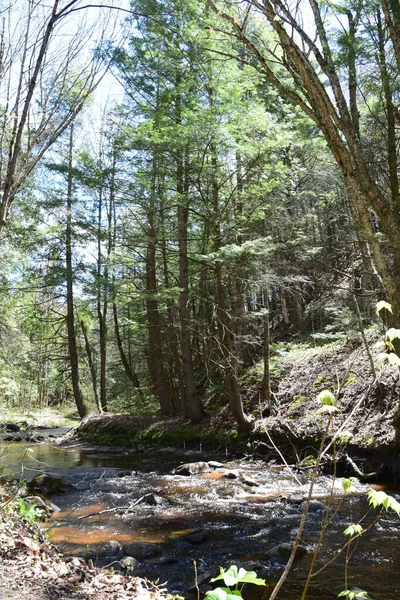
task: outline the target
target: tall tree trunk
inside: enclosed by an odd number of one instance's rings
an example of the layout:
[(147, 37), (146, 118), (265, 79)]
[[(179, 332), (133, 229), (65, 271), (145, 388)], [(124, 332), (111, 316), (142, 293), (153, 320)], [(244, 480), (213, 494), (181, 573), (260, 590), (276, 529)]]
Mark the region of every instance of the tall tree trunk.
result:
[(118, 348), (122, 364), (126, 375), (140, 395), (140, 396), (144, 396), (141, 388), (140, 382), (135, 370), (132, 367), (125, 353), (119, 327), (118, 311), (116, 302), (114, 297), (112, 305), (113, 309), (114, 327), (115, 334)]
[(95, 402), (98, 410), (101, 414), (102, 410), (101, 404), (99, 398), (97, 386), (97, 378), (96, 367), (95, 363), (93, 359), (93, 355), (90, 342), (86, 325), (83, 319), (81, 319), (80, 322), (81, 329), (84, 337), (86, 353), (88, 360), (89, 367), (91, 376), (92, 386)]
[(156, 241), (154, 229), (150, 220), (149, 226), (148, 237), (146, 252), (146, 308), (149, 346), (148, 351), (148, 362), (153, 391), (159, 401), (161, 412), (164, 416), (170, 416), (175, 414), (175, 408), (171, 399), (165, 372), (161, 322), (158, 304), (156, 297), (158, 290), (156, 272)]
[[(238, 380), (238, 359), (236, 355), (233, 335), (231, 325), (230, 318), (226, 308), (226, 301), (223, 277), (223, 265), (221, 261), (217, 260), (214, 268), (215, 272), (216, 288), (216, 301), (217, 324), (219, 336), (219, 341), (223, 357), (224, 373), (227, 388), (230, 410), (236, 421), (239, 430), (247, 432), (251, 429), (251, 423), (244, 412)], [(210, 143), (211, 165), (211, 197), (213, 214), (214, 236), (214, 251), (218, 251), (222, 246), (222, 239), (220, 217), (220, 206), (218, 176), (218, 163), (216, 142), (213, 138)], [(209, 94), (210, 106), (213, 107), (213, 93), (210, 89)]]
[(185, 388), (184, 407), (184, 414), (194, 423), (200, 422), (204, 417), (203, 407), (195, 386), (191, 340), (191, 335), (189, 299), (189, 272), (188, 249), (188, 216), (189, 212), (188, 207), (188, 190), (184, 182), (184, 168), (182, 156), (178, 149), (177, 172), (177, 181), (178, 203), (177, 215), (178, 221), (179, 265), (179, 284), (180, 288), (179, 305), (180, 327), (182, 362)]
[(67, 294), (66, 298), (67, 304), (67, 325), (68, 347), (69, 358), (71, 370), (71, 376), (74, 398), (81, 419), (87, 415), (87, 410), (80, 387), (79, 370), (79, 363), (76, 338), (74, 311), (73, 280), (72, 249), (72, 213), (73, 191), (73, 173), (72, 169), (73, 143), (73, 127), (71, 124), (70, 131), (68, 162), (67, 202), (65, 240), (66, 250), (66, 282)]
[(103, 411), (107, 411), (106, 373), (107, 351), (107, 321), (108, 299), (108, 276), (107, 265), (102, 269), (103, 256), (102, 249), (102, 222), (103, 188), (101, 188), (99, 193), (98, 206), (98, 222), (97, 241), (98, 245), (97, 266), (97, 313), (99, 325), (100, 370), (100, 403)]

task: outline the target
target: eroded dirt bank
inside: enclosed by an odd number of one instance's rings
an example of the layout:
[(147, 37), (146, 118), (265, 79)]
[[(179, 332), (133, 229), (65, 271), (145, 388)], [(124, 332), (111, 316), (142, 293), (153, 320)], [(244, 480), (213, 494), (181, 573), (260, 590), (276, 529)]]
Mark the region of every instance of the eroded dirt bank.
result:
[(305, 344), (283, 345), (275, 362), (278, 366), (274, 378), (274, 407), (272, 416), (263, 417), (263, 407), (259, 402), (261, 386), (256, 368), (245, 375), (241, 381), (246, 410), (253, 418), (253, 430), (247, 437), (237, 433), (234, 422), (226, 409), (222, 407), (218, 415), (208, 418), (199, 426), (194, 427), (182, 420), (160, 420), (121, 414), (94, 415), (79, 425), (74, 433), (74, 437), (99, 444), (109, 444), (132, 448), (136, 451), (167, 448), (213, 449), (217, 453), (264, 455), (269, 460), (282, 461), (282, 456), (292, 464), (310, 467), (320, 445), (321, 438), (326, 430), (327, 417), (319, 412), (321, 406), (317, 395), (323, 390), (328, 389), (337, 396), (337, 411), (327, 436), (323, 467), (328, 471), (332, 467), (334, 442), (339, 475), (354, 475), (369, 481), (400, 481), (400, 445), (396, 429), (400, 391), (398, 367), (382, 366), (376, 360), (382, 348), (382, 341), (371, 334), (369, 342), (376, 366), (374, 373), (364, 347), (358, 339), (337, 342), (326, 346), (313, 348)]

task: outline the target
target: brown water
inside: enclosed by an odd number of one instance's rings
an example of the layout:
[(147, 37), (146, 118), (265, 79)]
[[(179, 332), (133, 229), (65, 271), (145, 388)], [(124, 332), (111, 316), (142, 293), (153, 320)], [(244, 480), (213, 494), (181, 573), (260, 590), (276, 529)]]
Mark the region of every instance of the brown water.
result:
[[(156, 542), (164, 548), (161, 559), (140, 563), (138, 574), (153, 579), (158, 577), (170, 592), (179, 592), (189, 598), (186, 591), (194, 582), (193, 560), (200, 573), (235, 564), (254, 570), (268, 581), (267, 589), (256, 588), (250, 592), (253, 599), (267, 598), (283, 566), (265, 555), (274, 545), (293, 540), (301, 515), (300, 499), (307, 494), (307, 480), (300, 486), (286, 468), (270, 466), (260, 461), (219, 459), (228, 469), (237, 469), (256, 484), (251, 487), (238, 480), (229, 480), (223, 477), (224, 469), (217, 469), (210, 474), (188, 477), (171, 475), (172, 469), (182, 463), (207, 459), (200, 453), (178, 456), (172, 453), (130, 454), (119, 450), (75, 447), (63, 448), (48, 444), (14, 443), (0, 447), (0, 459), (2, 466), (29, 479), (39, 472), (45, 471), (68, 480), (76, 486), (75, 490), (52, 499), (61, 509), (46, 526), (53, 541), (68, 554), (95, 555), (100, 546), (110, 540)], [(400, 583), (398, 572), (400, 553), (399, 518), (388, 513), (375, 528), (364, 536), (348, 562), (349, 585), (355, 585), (375, 594), (382, 600), (400, 599)], [(358, 483), (352, 497), (342, 498), (339, 484), (335, 493), (335, 504), (338, 510), (327, 530), (322, 550), (317, 561), (318, 566), (326, 564), (344, 542), (343, 531), (350, 522), (355, 522), (367, 508), (365, 497), (366, 488)], [(308, 562), (320, 531), (322, 512), (310, 512), (303, 542), (310, 554), (296, 564), (280, 597), (284, 600), (300, 600)], [(332, 599), (344, 588), (344, 557), (341, 557), (313, 580), (307, 597), (311, 600)], [(184, 534), (201, 527), (208, 533), (205, 542), (194, 545), (184, 539)], [(315, 496), (324, 499), (333, 485), (329, 478), (321, 476), (315, 489)], [(137, 501), (152, 492), (159, 504), (153, 505)], [(111, 508), (119, 510), (100, 513)]]

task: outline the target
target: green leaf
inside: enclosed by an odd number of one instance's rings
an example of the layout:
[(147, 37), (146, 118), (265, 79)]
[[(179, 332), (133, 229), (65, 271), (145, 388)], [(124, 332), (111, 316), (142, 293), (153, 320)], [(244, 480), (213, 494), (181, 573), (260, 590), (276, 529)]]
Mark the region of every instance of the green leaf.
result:
[(231, 587), (235, 586), (240, 583), (250, 583), (256, 585), (260, 585), (265, 586), (265, 580), (257, 577), (256, 572), (252, 571), (248, 571), (243, 568), (238, 569), (237, 565), (231, 565), (226, 571), (220, 566), (220, 574), (216, 577), (210, 580), (214, 582), (222, 579), (227, 586)]
[(393, 328), (389, 328), (386, 333), (386, 337), (388, 340), (392, 341), (395, 339), (400, 339), (400, 329)]
[(383, 300), (376, 303), (376, 310), (377, 314), (379, 314), (381, 310), (385, 308), (387, 310), (391, 313), (393, 314), (391, 304)]
[(337, 402), (337, 400), (331, 391), (327, 390), (322, 390), (317, 396), (317, 400), (321, 402), (324, 406), (335, 406)]
[(391, 496), (387, 495), (384, 491), (369, 490), (367, 494), (369, 504), (376, 508), (381, 507), (387, 510), (390, 509), (397, 513), (396, 514), (400, 516), (400, 503), (396, 499)]
[(344, 535), (351, 537), (353, 537), (360, 534), (364, 531), (364, 529), (361, 524), (357, 523), (359, 524), (352, 524), (347, 527), (344, 531)]
[(349, 492), (352, 487), (353, 483), (351, 479), (349, 478), (344, 478), (341, 480), (342, 488), (343, 492)]
[(240, 591), (232, 591), (227, 588), (220, 588), (220, 587), (213, 590), (207, 591), (205, 595), (209, 600), (237, 600), (238, 597), (242, 597)]
[(391, 365), (400, 367), (400, 360), (399, 356), (395, 353), (389, 353), (387, 356), (387, 362)]

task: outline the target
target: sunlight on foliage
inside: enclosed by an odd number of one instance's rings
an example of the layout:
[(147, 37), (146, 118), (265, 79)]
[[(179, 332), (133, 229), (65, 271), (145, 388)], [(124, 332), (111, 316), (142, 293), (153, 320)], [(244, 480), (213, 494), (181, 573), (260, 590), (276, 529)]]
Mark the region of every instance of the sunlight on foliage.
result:
[(356, 523), (358, 524), (352, 524), (347, 527), (344, 531), (344, 535), (351, 537), (353, 537), (360, 534), (364, 531), (364, 529), (360, 523)]
[[(243, 568), (239, 568), (235, 565), (231, 565), (226, 571), (220, 566), (220, 575), (212, 579), (211, 578), (211, 583), (222, 579), (227, 587), (219, 587), (213, 590), (207, 591), (205, 595), (208, 600), (235, 600), (239, 597), (242, 598), (241, 590), (244, 584), (249, 583), (249, 584), (265, 586), (265, 580), (257, 577), (256, 572), (247, 570)], [(230, 587), (235, 587), (235, 589), (231, 591)], [(239, 584), (241, 584), (240, 590), (239, 588)]]
[(379, 314), (381, 310), (385, 309), (392, 313), (392, 309), (391, 304), (383, 300), (378, 302), (377, 301), (376, 309), (376, 313)]
[(370, 600), (370, 597), (367, 592), (362, 590), (354, 591), (348, 590), (344, 590), (337, 596), (340, 597), (345, 597), (349, 600), (361, 600), (363, 599)]
[(370, 506), (371, 505), (375, 508), (381, 507), (387, 510), (391, 509), (398, 515), (400, 516), (400, 503), (396, 499), (391, 496), (387, 495), (384, 491), (371, 490), (368, 491), (367, 495)]

